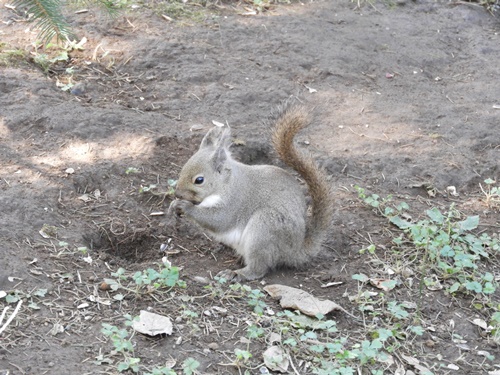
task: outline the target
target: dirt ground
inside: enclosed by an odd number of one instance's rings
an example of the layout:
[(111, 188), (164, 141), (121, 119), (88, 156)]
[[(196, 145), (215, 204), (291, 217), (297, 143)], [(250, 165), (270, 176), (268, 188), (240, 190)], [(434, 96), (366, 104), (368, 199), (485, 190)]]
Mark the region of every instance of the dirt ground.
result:
[[(448, 208), (452, 202), (465, 215), (480, 215), (480, 230), (496, 237), (500, 232), (499, 209), (486, 205), (479, 185), (489, 178), (500, 182), (500, 20), (477, 4), (426, 0), (365, 3), (360, 7), (348, 0), (307, 2), (275, 6), (264, 12), (249, 14), (248, 4), (224, 3), (194, 8), (203, 19), (169, 20), (140, 5), (112, 20), (93, 11), (68, 15), (79, 36), (88, 38), (83, 51), (71, 51), (69, 61), (51, 64), (45, 74), (35, 62), (34, 31), (2, 2), (0, 34), (4, 49), (24, 50), (28, 59), (2, 65), (0, 80), (0, 292), (17, 293), (27, 301), (0, 337), (0, 374), (84, 374), (117, 373), (116, 365), (95, 359), (111, 351), (111, 345), (101, 333), (102, 323), (122, 324), (125, 312), (133, 316), (146, 308), (174, 319), (174, 335), (152, 339), (137, 334), (132, 340), (145, 369), (172, 359), (176, 370), (188, 356), (200, 361), (197, 374), (243, 374), (244, 366), (227, 365), (246, 324), (237, 315), (248, 308), (225, 303), (206, 292), (205, 286), (220, 269), (239, 267), (231, 251), (211, 241), (195, 226), (183, 220), (176, 222), (159, 213), (166, 211), (171, 198), (162, 194), (168, 190), (168, 179), (176, 179), (183, 164), (197, 148), (202, 137), (215, 121), (231, 125), (235, 139), (234, 154), (245, 163), (277, 163), (267, 140), (264, 120), (279, 103), (292, 96), (316, 108), (316, 122), (296, 139), (300, 147), (308, 149), (329, 174), (337, 197), (334, 228), (322, 255), (304, 270), (279, 270), (250, 285), (254, 288), (276, 283), (302, 288), (320, 298), (329, 298), (357, 316), (357, 306), (346, 296), (357, 293), (359, 285), (351, 276), (361, 272), (373, 276), (372, 259), (358, 251), (371, 243), (377, 244), (380, 260), (395, 228), (357, 199), (355, 184), (382, 196), (390, 194), (410, 204), (412, 217), (419, 218), (430, 207)], [(475, 318), (490, 319), (490, 310), (473, 308), (477, 298), (418, 288), (418, 274), (414, 286), (392, 290), (396, 298), (422, 301), (421, 317), (427, 331), (405, 354), (418, 357), (436, 374), (483, 374), (500, 372), (499, 345), (472, 322)], [(187, 288), (168, 292), (161, 298), (131, 294), (119, 301), (100, 284), (121, 266), (129, 272), (141, 271), (161, 261), (160, 245), (170, 241), (168, 260), (179, 267)], [(366, 325), (339, 311), (332, 315), (342, 333), (358, 331)], [(395, 354), (396, 363), (385, 367), (386, 374), (425, 373)], [(258, 340), (249, 346), (255, 357), (247, 369), (249, 374), (266, 373), (259, 369), (266, 343)], [(189, 308), (204, 318), (195, 333), (179, 314)], [(310, 373), (305, 355), (289, 372), (299, 374)], [(231, 311), (225, 320), (205, 312), (220, 305)], [(79, 96), (59, 88), (70, 80), (80, 86)], [(494, 260), (485, 265), (497, 277), (500, 273)], [(267, 296), (264, 301), (277, 312), (282, 308)], [(36, 297), (29, 293), (47, 288), (47, 295)], [(322, 289), (324, 282), (339, 281), (338, 285)], [(496, 359), (487, 359), (479, 352), (486, 351)], [(5, 298), (0, 298), (0, 309), (8, 305)], [(497, 291), (490, 299), (499, 303)], [(453, 185), (458, 195), (449, 194)]]

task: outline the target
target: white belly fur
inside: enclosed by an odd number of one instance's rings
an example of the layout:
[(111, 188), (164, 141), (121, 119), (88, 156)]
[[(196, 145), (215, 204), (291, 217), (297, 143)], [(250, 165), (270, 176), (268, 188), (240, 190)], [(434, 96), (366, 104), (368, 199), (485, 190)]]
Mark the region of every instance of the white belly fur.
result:
[(224, 233), (219, 233), (214, 236), (219, 241), (233, 248), (234, 249), (239, 253), (242, 249), (243, 231), (240, 229), (233, 229), (229, 231)]

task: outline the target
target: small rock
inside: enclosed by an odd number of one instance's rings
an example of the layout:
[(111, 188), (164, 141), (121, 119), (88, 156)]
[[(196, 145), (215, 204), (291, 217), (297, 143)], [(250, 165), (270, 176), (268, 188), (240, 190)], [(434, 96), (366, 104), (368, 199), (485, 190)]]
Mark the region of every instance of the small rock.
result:
[(99, 287), (99, 289), (103, 291), (107, 291), (111, 290), (111, 286), (105, 282), (102, 282)]
[(71, 88), (70, 93), (77, 96), (80, 96), (84, 94), (86, 90), (85, 84), (83, 83), (78, 83)]
[(435, 346), (437, 344), (434, 341), (429, 339), (429, 341), (428, 339), (425, 343), (426, 346), (431, 348)]
[(219, 349), (219, 345), (215, 342), (211, 342), (213, 343), (209, 343), (207, 346), (207, 348), (209, 348), (211, 350), (217, 350)]
[(201, 284), (205, 284), (205, 285), (210, 283), (209, 279), (205, 277), (199, 276), (195, 276), (194, 278), (193, 276), (193, 281), (194, 281)]

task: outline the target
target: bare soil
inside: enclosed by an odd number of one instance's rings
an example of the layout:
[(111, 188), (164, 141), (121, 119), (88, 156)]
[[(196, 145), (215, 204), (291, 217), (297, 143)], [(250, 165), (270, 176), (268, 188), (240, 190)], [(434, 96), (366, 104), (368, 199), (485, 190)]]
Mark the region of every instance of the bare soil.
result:
[[(199, 277), (209, 280), (222, 269), (239, 267), (236, 258), (189, 223), (150, 214), (166, 211), (171, 198), (160, 193), (167, 191), (167, 180), (176, 178), (184, 162), (195, 152), (202, 137), (215, 121), (231, 125), (236, 140), (233, 152), (244, 162), (278, 164), (271, 150), (263, 121), (281, 101), (294, 96), (316, 108), (316, 122), (298, 137), (299, 146), (309, 150), (327, 170), (337, 198), (334, 228), (322, 255), (303, 270), (279, 270), (250, 285), (255, 289), (274, 282), (301, 288), (319, 297), (332, 299), (356, 316), (358, 307), (345, 296), (357, 293), (358, 283), (350, 277), (358, 273), (373, 274), (372, 263), (358, 251), (370, 243), (389, 246), (395, 229), (360, 202), (353, 188), (356, 184), (382, 196), (390, 194), (411, 204), (414, 218), (433, 206), (445, 209), (452, 203), (466, 215), (480, 214), (482, 232), (500, 234), (499, 210), (485, 205), (479, 184), (490, 178), (500, 182), (500, 34), (500, 21), (477, 4), (426, 0), (381, 2), (359, 8), (352, 1), (319, 1), (277, 6), (256, 15), (245, 15), (244, 4), (224, 3), (198, 10), (204, 13), (202, 21), (187, 19), (169, 21), (146, 8), (131, 9), (112, 21), (95, 12), (68, 15), (79, 36), (88, 38), (84, 51), (71, 51), (69, 61), (54, 64), (44, 73), (34, 61), (35, 32), (12, 11), (3, 7), (0, 33), (3, 43), (25, 51), (27, 58), (1, 67), (0, 86), (0, 290), (29, 292), (41, 288), (49, 289), (36, 311), (26, 303), (0, 338), (0, 374), (82, 374), (115, 373), (114, 367), (96, 363), (96, 357), (112, 348), (100, 332), (102, 322), (121, 324), (124, 312), (134, 315), (147, 308), (175, 319), (186, 306), (200, 314), (224, 303), (207, 294)], [(420, 300), (422, 319), (434, 328), (421, 338), (419, 356), (435, 373), (484, 374), (495, 369), (500, 353), (498, 346), (470, 321), (476, 318), (489, 319), (486, 311), (472, 309), (473, 298), (447, 295), (444, 290), (435, 291), (400, 288), (392, 292), (402, 300)], [(225, 365), (244, 332), (245, 323), (238, 319), (239, 306), (225, 305), (231, 314), (224, 319), (206, 315), (199, 332), (191, 332), (185, 322), (177, 321), (173, 336), (151, 339), (138, 335), (133, 338), (137, 353), (147, 367), (174, 358), (177, 368), (189, 356), (200, 361), (199, 373), (238, 373), (238, 367)], [(98, 288), (120, 266), (131, 272), (143, 270), (162, 260), (160, 245), (171, 239), (169, 261), (182, 268), (181, 277), (186, 283), (184, 306), (144, 296), (128, 296), (122, 301), (113, 300), (111, 292)], [(340, 312), (333, 314), (341, 333), (359, 329), (363, 324)], [(70, 77), (83, 88), (79, 96), (60, 89), (56, 82), (67, 83)], [(253, 343), (255, 366), (262, 362), (260, 343)], [(457, 335), (467, 342), (470, 351), (457, 347)], [(477, 353), (482, 349), (497, 357), (492, 362)], [(304, 363), (297, 363), (297, 373), (309, 373)], [(320, 288), (329, 281), (340, 281), (340, 286)], [(455, 186), (458, 197), (446, 193), (449, 186)], [(278, 303), (266, 298), (266, 303), (280, 311)], [(48, 239), (39, 234), (44, 225), (48, 233)], [(500, 271), (492, 265), (490, 271), (498, 276)], [(407, 371), (413, 368), (398, 358)], [(456, 363), (458, 371), (446, 367)], [(8, 304), (1, 298), (0, 309)], [(76, 250), (86, 246), (88, 253)]]

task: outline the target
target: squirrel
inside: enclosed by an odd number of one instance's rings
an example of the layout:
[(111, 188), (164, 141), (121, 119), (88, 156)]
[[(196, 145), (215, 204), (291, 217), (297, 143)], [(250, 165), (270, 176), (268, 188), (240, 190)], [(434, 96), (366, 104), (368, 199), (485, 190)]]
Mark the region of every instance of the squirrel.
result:
[(319, 252), (331, 224), (333, 213), (332, 192), (324, 172), (316, 164), (311, 156), (297, 150), (293, 143), (295, 135), (311, 123), (311, 112), (302, 105), (286, 103), (278, 109), (272, 130), (272, 144), (280, 159), (299, 174), (308, 186), (312, 202), (310, 216), (301, 186), (293, 175), (281, 168), (269, 165), (247, 165), (232, 159), (230, 151), (230, 129), (226, 127), (214, 127), (205, 135), (198, 150), (182, 168), (175, 190), (175, 198), (170, 205), (169, 211), (194, 221), (215, 239), (234, 249), (244, 262), (244, 267), (237, 270), (225, 270), (216, 275), (232, 282), (259, 279), (278, 266), (301, 268)]

